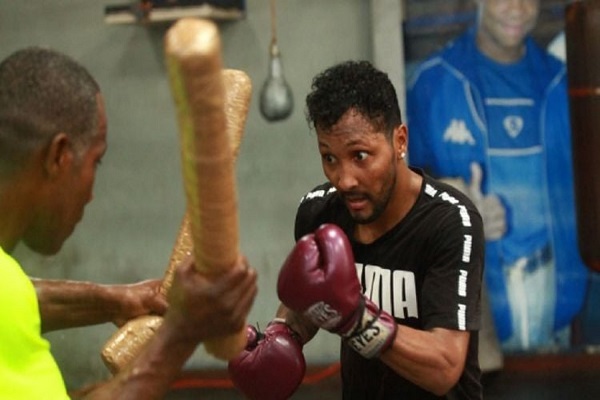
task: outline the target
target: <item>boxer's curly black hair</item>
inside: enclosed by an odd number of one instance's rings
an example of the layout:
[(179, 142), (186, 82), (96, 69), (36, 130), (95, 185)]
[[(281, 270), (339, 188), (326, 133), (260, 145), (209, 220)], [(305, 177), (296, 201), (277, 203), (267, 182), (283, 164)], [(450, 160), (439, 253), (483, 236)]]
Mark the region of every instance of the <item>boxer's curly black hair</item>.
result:
[(402, 123), (396, 92), (386, 73), (378, 70), (368, 61), (347, 61), (328, 68), (313, 79), (311, 87), (312, 91), (306, 96), (306, 118), (311, 127), (327, 130), (331, 128), (347, 110), (354, 109), (369, 119), (378, 128), (385, 128), (386, 135), (391, 134), (393, 128)]

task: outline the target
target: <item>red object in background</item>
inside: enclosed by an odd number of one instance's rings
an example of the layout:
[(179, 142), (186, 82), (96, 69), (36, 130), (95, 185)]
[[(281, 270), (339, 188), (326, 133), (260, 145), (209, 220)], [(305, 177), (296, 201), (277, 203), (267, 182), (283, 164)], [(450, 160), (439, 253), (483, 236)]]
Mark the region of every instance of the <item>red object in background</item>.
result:
[(582, 0), (573, 2), (566, 7), (565, 18), (565, 30), (570, 110), (571, 114), (574, 177), (579, 243), (579, 250), (584, 261), (590, 269), (600, 272), (600, 0)]
[[(171, 387), (172, 390), (209, 388), (218, 389), (231, 389), (235, 387), (228, 375), (221, 371), (216, 372), (198, 371), (184, 371), (179, 378), (175, 380)], [(325, 379), (338, 375), (340, 370), (340, 362), (336, 362), (324, 367), (308, 367), (307, 373), (302, 380), (302, 385), (309, 385), (316, 384)]]

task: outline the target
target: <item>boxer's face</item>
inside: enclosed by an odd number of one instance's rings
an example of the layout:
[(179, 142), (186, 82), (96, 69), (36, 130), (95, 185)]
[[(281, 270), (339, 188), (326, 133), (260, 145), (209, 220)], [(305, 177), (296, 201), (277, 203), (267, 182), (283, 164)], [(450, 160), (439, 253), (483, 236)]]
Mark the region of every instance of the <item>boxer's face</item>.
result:
[(534, 29), (539, 13), (539, 0), (477, 0), (478, 6), (478, 25), (477, 42), (480, 49), (488, 56), (500, 62), (514, 61), (523, 55), (523, 45), (525, 37)]
[(383, 132), (378, 132), (371, 122), (359, 113), (349, 109), (330, 130), (323, 131), (317, 128), (317, 133), (319, 148), (321, 154), (323, 171), (327, 178), (336, 188), (353, 218), (356, 222), (364, 224), (373, 222), (379, 218), (385, 210), (393, 194), (396, 183), (397, 172), (396, 168), (397, 154), (389, 140)]
[(60, 250), (64, 242), (72, 233), (75, 227), (83, 216), (84, 208), (93, 199), (93, 188), (96, 170), (107, 148), (106, 138), (107, 130), (106, 115), (102, 96), (98, 94), (98, 131), (87, 147), (82, 150), (77, 151), (67, 142), (64, 146), (59, 169), (46, 190), (46, 200), (43, 208), (26, 233), (24, 240), (27, 245), (35, 251), (44, 254), (53, 254)]

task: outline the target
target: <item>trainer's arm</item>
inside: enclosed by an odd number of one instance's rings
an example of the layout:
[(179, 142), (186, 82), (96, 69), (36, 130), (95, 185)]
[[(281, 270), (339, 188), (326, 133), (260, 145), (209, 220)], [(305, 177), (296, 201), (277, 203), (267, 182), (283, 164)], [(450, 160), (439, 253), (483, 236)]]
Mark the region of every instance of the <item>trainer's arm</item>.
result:
[(166, 299), (159, 292), (161, 280), (149, 280), (133, 284), (113, 285), (103, 285), (90, 282), (85, 282), (65, 280), (53, 280), (32, 278), (31, 280), (36, 290), (42, 323), (42, 333), (54, 330), (112, 322), (120, 326), (132, 318), (152, 313), (161, 315), (166, 311), (167, 305)]
[(85, 396), (85, 399), (142, 399), (146, 400), (163, 399), (173, 381), (186, 361), (200, 342), (238, 332), (243, 328), (257, 292), (256, 282), (257, 276), (255, 270), (248, 267), (245, 260), (240, 259), (240, 263), (222, 276), (209, 279), (198, 273), (193, 265), (189, 263), (177, 269), (168, 297), (170, 306), (164, 317), (164, 321), (139, 355), (110, 381), (96, 388)]
[(116, 400), (121, 399), (162, 399), (168, 391), (171, 383), (176, 377), (184, 364), (194, 351), (199, 343), (193, 340), (183, 340), (176, 328), (168, 324), (163, 323), (146, 345), (141, 354), (122, 371), (105, 384), (98, 387), (88, 394), (85, 399), (101, 400), (106, 399)]
[(458, 381), (464, 369), (469, 342), (470, 332), (466, 331), (459, 331), (437, 328), (426, 331), (418, 330), (399, 324), (396, 335), (391, 347), (380, 355), (380, 359), (400, 375), (411, 381), (417, 385), (439, 396), (446, 394)]

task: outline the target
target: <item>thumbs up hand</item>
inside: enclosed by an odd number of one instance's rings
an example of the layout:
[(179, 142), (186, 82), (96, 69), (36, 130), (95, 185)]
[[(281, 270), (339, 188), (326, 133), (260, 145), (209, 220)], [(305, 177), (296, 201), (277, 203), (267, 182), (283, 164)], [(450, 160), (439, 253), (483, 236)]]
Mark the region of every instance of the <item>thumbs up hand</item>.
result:
[(506, 211), (500, 199), (497, 195), (493, 194), (484, 195), (481, 190), (483, 175), (481, 167), (478, 163), (474, 162), (470, 164), (471, 172), (471, 181), (467, 184), (462, 178), (442, 178), (440, 181), (450, 184), (467, 195), (471, 200), (479, 211), (483, 220), (485, 240), (497, 240), (503, 237), (506, 232), (507, 227), (506, 216)]
[(481, 189), (483, 173), (481, 167), (478, 163), (473, 162), (471, 165), (471, 180), (465, 193), (473, 202), (482, 216), (484, 228), (484, 233), (486, 240), (497, 240), (503, 237), (506, 232), (507, 225), (506, 220), (506, 211), (499, 197), (495, 194), (483, 195)]

